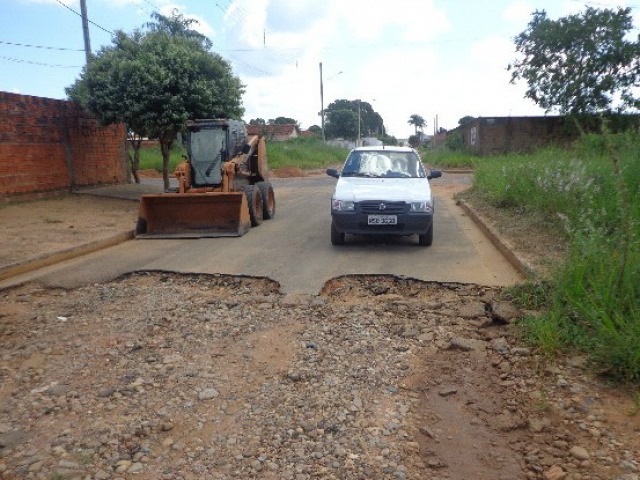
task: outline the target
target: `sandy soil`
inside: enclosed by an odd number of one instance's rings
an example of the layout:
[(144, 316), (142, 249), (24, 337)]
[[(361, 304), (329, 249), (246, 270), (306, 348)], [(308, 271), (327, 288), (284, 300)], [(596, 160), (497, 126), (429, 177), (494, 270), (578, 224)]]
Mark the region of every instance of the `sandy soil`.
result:
[(3, 247), (0, 251), (0, 267), (36, 258), (59, 251), (111, 237), (120, 233), (134, 229), (138, 213), (138, 203), (133, 201), (67, 194), (59, 197), (24, 201), (0, 205), (0, 243)]

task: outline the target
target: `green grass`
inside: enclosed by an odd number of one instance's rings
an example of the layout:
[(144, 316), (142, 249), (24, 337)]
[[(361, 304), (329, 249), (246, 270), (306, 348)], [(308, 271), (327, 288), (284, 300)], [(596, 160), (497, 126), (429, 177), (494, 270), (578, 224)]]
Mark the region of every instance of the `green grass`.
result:
[[(155, 147), (153, 148), (142, 148), (140, 151), (140, 170), (152, 169), (161, 172), (162, 170), (162, 155), (159, 147)], [(183, 155), (186, 155), (186, 150), (180, 146), (174, 145), (171, 150), (170, 155), (170, 163), (169, 172), (171, 173), (174, 171), (178, 164), (184, 161)]]
[(482, 161), (480, 157), (469, 154), (456, 152), (436, 152), (428, 150), (424, 150), (420, 152), (423, 162), (431, 167), (436, 168), (469, 169), (473, 169), (478, 163)]
[(549, 304), (548, 312), (539, 317), (527, 319), (522, 323), (529, 338), (547, 352), (570, 349), (582, 350), (588, 354), (597, 370), (620, 381), (640, 384), (640, 135), (636, 133), (585, 136), (574, 148), (567, 150), (548, 148), (531, 155), (510, 155), (484, 159), (476, 165), (475, 189), (495, 207), (521, 209), (538, 212), (563, 225), (571, 246), (569, 256), (565, 264), (558, 267), (551, 279), (552, 288), (532, 292), (527, 302), (535, 301), (536, 294)]
[(344, 162), (349, 152), (347, 149), (326, 145), (319, 139), (311, 137), (299, 137), (283, 142), (267, 142), (267, 152), (270, 169), (274, 169), (286, 167), (298, 167), (305, 170), (341, 166)]
[[(350, 150), (326, 145), (319, 139), (307, 137), (299, 137), (283, 142), (267, 142), (267, 153), (269, 168), (273, 169), (285, 167), (298, 167), (305, 170), (326, 168), (343, 164)], [(156, 148), (142, 148), (140, 156), (140, 169), (150, 169), (162, 171), (162, 157), (160, 149)], [(183, 156), (187, 152), (180, 146), (174, 145), (171, 151), (170, 166), (169, 171), (173, 172), (178, 164), (184, 160)]]

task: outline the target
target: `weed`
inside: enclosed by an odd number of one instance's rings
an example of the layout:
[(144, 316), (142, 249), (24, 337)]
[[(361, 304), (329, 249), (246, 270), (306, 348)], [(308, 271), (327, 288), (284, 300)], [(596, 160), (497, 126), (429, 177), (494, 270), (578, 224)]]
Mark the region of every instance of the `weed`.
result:
[(522, 324), (526, 337), (548, 354), (566, 348), (576, 348), (587, 352), (600, 372), (620, 381), (640, 384), (640, 134), (632, 132), (623, 134), (587, 135), (572, 149), (547, 148), (530, 155), (509, 155), (484, 159), (476, 165), (475, 190), (487, 201), (499, 208), (515, 208), (546, 215), (550, 222), (560, 221), (571, 246), (568, 260), (555, 271), (547, 287), (526, 284), (506, 292), (516, 301), (535, 308), (548, 301), (548, 312), (537, 318), (525, 319)]
[(505, 288), (503, 293), (506, 297), (520, 308), (528, 310), (539, 310), (543, 308), (548, 308), (551, 304), (550, 300), (552, 295), (550, 282), (544, 280), (540, 281), (529, 281), (518, 284), (514, 286)]

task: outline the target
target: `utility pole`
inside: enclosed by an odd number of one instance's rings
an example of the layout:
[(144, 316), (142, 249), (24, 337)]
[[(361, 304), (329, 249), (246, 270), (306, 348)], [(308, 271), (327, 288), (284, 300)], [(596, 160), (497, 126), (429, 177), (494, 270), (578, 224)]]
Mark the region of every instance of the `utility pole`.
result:
[(319, 63), (320, 79), (320, 87), (321, 109), (321, 121), (322, 137), (324, 143), (326, 141), (325, 134), (325, 117), (324, 113), (323, 94), (323, 73), (322, 62)]
[(359, 147), (361, 146), (361, 99), (358, 99), (358, 135), (357, 142), (356, 146)]
[(87, 65), (91, 60), (92, 56), (90, 42), (87, 11), (86, 0), (80, 0), (82, 23), (85, 50), (86, 60)]

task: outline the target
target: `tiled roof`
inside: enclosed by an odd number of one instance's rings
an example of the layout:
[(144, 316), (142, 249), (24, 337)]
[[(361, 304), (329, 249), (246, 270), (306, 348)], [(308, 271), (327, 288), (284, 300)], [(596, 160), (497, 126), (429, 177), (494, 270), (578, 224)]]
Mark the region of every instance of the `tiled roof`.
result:
[(249, 135), (258, 135), (263, 134), (266, 136), (286, 136), (295, 135), (296, 130), (296, 124), (279, 124), (277, 125), (246, 125), (247, 133)]

